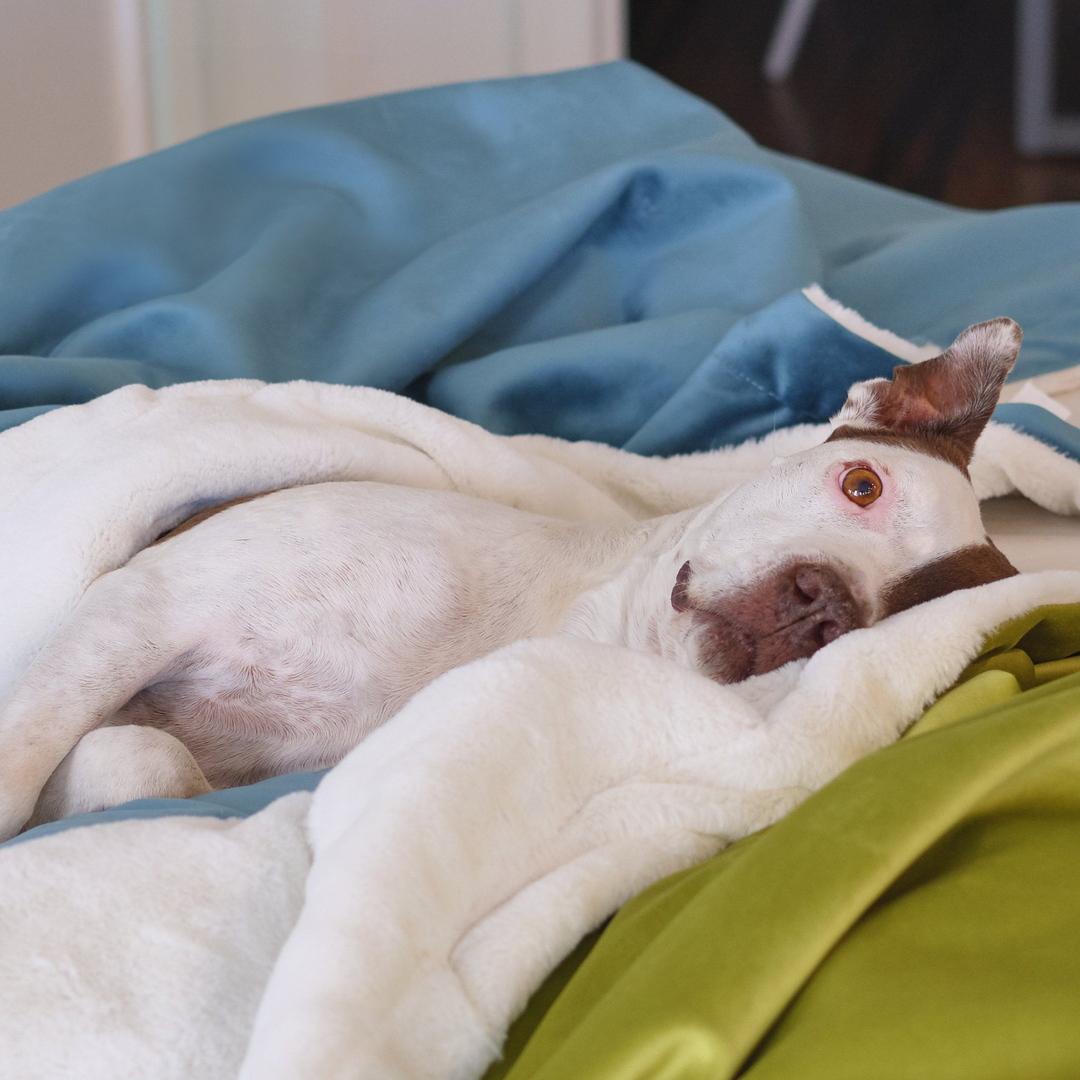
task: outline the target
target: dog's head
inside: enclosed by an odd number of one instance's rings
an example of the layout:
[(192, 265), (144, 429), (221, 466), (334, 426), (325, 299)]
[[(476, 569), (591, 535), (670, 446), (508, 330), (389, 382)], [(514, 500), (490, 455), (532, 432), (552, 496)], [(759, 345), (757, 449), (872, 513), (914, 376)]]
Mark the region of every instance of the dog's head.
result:
[(1022, 333), (1013, 321), (1002, 318), (969, 327), (942, 356), (919, 364), (896, 367), (892, 377), (855, 384), (824, 445), (773, 462), (762, 475), (702, 510), (692, 521), (678, 547), (668, 615), (660, 629), (661, 649), (722, 682), (738, 681), (810, 655), (843, 634), (930, 599), (1018, 573), (987, 537), (967, 471), (977, 438), (988, 421), (1019, 348)]

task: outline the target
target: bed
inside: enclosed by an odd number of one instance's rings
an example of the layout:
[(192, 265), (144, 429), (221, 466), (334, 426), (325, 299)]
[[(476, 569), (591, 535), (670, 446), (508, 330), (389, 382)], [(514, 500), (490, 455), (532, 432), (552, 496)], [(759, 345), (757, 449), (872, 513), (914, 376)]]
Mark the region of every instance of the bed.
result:
[[(1080, 408), (1080, 206), (1058, 204), (990, 213), (960, 212), (764, 150), (717, 111), (631, 63), (556, 75), (438, 88), (251, 121), (73, 183), (0, 215), (0, 548), (7, 622), (0, 643), (0, 699), (88, 582), (197, 508), (273, 482), (351, 477), (455, 488), (567, 515), (646, 516), (702, 501), (782, 448), (813, 439), (855, 382), (933, 354), (968, 324), (1005, 313), (1023, 325), (1025, 342), (975, 473), (991, 534), (1022, 571), (1080, 571), (1080, 430), (1070, 422)], [(1071, 574), (1022, 582), (974, 622), (931, 706), (901, 740), (857, 761), (780, 819), (636, 892), (609, 924), (550, 947), (491, 1031), (519, 1013), (502, 1048), (480, 1039), (459, 1057), (379, 1075), (479, 1076), (498, 1077), (1003, 1077), (1067, 1075), (1080, 1059), (1075, 988), (1080, 982), (1080, 662), (1080, 593)], [(298, 918), (310, 859), (301, 818), (323, 774), (297, 774), (189, 801), (151, 800), (35, 829), (0, 848), (0, 864), (29, 874), (35, 849), (62, 865), (73, 839), (161, 821), (289, 821), (275, 929), (251, 946), (250, 986), (262, 985)], [(14, 1030), (37, 1031), (4, 997), (0, 1077), (104, 1076), (130, 1053), (138, 1076), (233, 1075), (259, 1000), (249, 1001), (200, 1051), (154, 1058), (156, 1012), (105, 1052), (85, 1014), (53, 1054)], [(347, 1075), (312, 1065), (310, 1029), (274, 1075)], [(246, 847), (249, 875), (276, 858), (265, 838)], [(56, 997), (37, 1003), (34, 1022), (64, 1022)], [(967, 619), (963, 601), (935, 609), (944, 618)], [(108, 937), (82, 963), (108, 961)], [(66, 938), (42, 962), (72, 955)]]

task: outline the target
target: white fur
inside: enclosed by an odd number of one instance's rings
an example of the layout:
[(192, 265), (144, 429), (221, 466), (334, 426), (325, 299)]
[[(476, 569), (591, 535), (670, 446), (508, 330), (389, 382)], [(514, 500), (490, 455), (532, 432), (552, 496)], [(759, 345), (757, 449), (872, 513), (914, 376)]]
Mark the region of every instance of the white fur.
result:
[(165, 731), (147, 726), (128, 725), (92, 731), (80, 739), (53, 772), (38, 797), (28, 828), (74, 814), (94, 811), (139, 798), (185, 798), (209, 793), (212, 789), (187, 747)]
[(877, 426), (879, 404), (874, 388), (884, 385), (888, 380), (882, 377), (863, 381), (852, 386), (849, 390), (847, 399), (841, 409), (832, 420), (833, 427), (850, 426), (862, 429), (870, 429)]
[(122, 565), (157, 536), (205, 506), (250, 493), (326, 481), (369, 479), (430, 490), (451, 490), (541, 514), (584, 523), (620, 523), (698, 506), (759, 471), (772, 457), (821, 442), (823, 425), (785, 429), (764, 440), (717, 452), (664, 459), (644, 458), (595, 443), (569, 443), (540, 436), (506, 438), (386, 391), (300, 382), (271, 385), (245, 380), (181, 384), (156, 391), (133, 384), (84, 405), (57, 410), (0, 435), (0, 567), (5, 608), (0, 633), (0, 701), (96, 576)]

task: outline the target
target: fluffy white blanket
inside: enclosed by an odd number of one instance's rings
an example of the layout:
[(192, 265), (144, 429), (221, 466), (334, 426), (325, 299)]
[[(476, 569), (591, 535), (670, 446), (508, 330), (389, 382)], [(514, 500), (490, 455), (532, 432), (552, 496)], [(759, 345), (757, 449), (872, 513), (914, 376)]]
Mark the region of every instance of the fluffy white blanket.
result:
[[(519, 643), (440, 678), (336, 767), (313, 794), (290, 795), (245, 821), (179, 818), (79, 828), (0, 850), (0, 1076), (6, 1080), (181, 1080), (477, 1077), (498, 1053), (508, 1024), (536, 986), (578, 939), (639, 889), (779, 817), (859, 757), (892, 741), (955, 678), (999, 622), (1043, 602), (1080, 601), (1080, 573), (1023, 575), (939, 600), (842, 638), (810, 659), (731, 688), (627, 650), (553, 638)], [(84, 406), (59, 410), (0, 436), (0, 566), (5, 611), (0, 633), (0, 701), (90, 581), (205, 504), (275, 487), (336, 479), (367, 479), (463, 492), (567, 519), (619, 522), (702, 503), (757, 471), (770, 457), (820, 441), (823, 430), (801, 427), (731, 450), (661, 461), (538, 437), (502, 438), (386, 392), (301, 383), (272, 386), (236, 381), (183, 385), (155, 392), (131, 386)], [(1017, 432), (992, 424), (980, 443), (972, 475), (982, 496), (1018, 489), (1052, 510), (1073, 513), (1080, 503), (1080, 465)]]

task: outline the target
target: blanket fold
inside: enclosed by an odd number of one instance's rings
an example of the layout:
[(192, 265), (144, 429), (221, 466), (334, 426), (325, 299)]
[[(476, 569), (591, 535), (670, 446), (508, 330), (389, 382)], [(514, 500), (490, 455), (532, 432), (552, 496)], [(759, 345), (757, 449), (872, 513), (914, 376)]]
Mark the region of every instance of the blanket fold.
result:
[[(772, 707), (745, 701), (746, 687), (722, 687), (637, 656), (632, 677), (622, 651), (555, 639), (512, 646), (436, 682), (335, 770), (315, 794), (311, 823), (315, 858), (304, 907), (264, 996), (241, 1078), (343, 1077), (363, 1061), (373, 1077), (475, 1077), (488, 1062), (529, 993), (586, 932), (651, 881), (708, 857), (724, 844), (770, 823), (867, 752), (892, 742), (934, 694), (956, 679), (992, 628), (1034, 603), (1080, 599), (1080, 573), (1059, 573), (1014, 579), (983, 588), (978, 599), (958, 593), (846, 638), (811, 659)], [(875, 852), (885, 881), (927, 840), (913, 831)], [(1054, 725), (1045, 746), (1018, 732), (1026, 753), (1038, 754), (1064, 737)], [(960, 778), (941, 798), (959, 804), (972, 797)], [(996, 780), (972, 764), (972, 792), (982, 792)], [(767, 917), (755, 924), (770, 937), (778, 924)], [(529, 719), (542, 716), (543, 740)], [(347, 958), (338, 949), (344, 940), (354, 943)]]
[[(1080, 969), (1080, 948), (1061, 928), (1075, 918), (1078, 790), (1074, 780), (1080, 764), (1080, 681), (1075, 673), (1020, 693), (987, 688), (969, 695), (970, 681), (948, 695), (899, 744), (860, 762), (775, 827), (736, 845), (708, 863), (650, 889), (623, 908), (510, 1066), (491, 1070), (488, 1079), (545, 1080), (566, 1076), (605, 1080), (651, 1075), (674, 1060), (689, 1080), (738, 1076), (792, 1080), (811, 1075), (904, 1077), (941, 1074), (943, 1062), (956, 1061), (958, 1071), (994, 1078), (1053, 1074), (1080, 1052), (1069, 987)], [(984, 675), (1011, 678), (997, 663), (1043, 661), (1080, 650), (1080, 608), (1052, 604), (1008, 625), (988, 641)]]
[[(329, 480), (367, 480), (463, 493), (575, 522), (627, 522), (701, 505), (756, 473), (772, 458), (820, 442), (851, 381), (882, 375), (978, 319), (1008, 313), (1027, 331), (1017, 378), (1061, 374), (1080, 355), (1080, 316), (1071, 305), (1080, 223), (1075, 207), (979, 216), (936, 206), (763, 151), (721, 115), (631, 64), (534, 79), (433, 90), (254, 121), (78, 182), (0, 215), (0, 434), (0, 755), (4, 755), (3, 699), (91, 582), (199, 509), (240, 495)], [(314, 792), (282, 796), (248, 819), (116, 820), (0, 846), (0, 1079), (179, 1080), (341, 1078), (464, 1080), (481, 1075), (536, 986), (578, 940), (637, 892), (778, 820), (861, 758), (891, 743), (965, 668), (997, 625), (1040, 604), (1080, 603), (1080, 574), (1025, 575), (945, 598), (843, 637), (809, 659), (731, 688), (628, 650), (554, 638), (518, 643), (440, 678), (329, 773)], [(1071, 425), (1034, 404), (1006, 404), (980, 440), (970, 474), (981, 498), (1017, 491), (1059, 514), (1080, 510), (1080, 444)], [(695, 1017), (709, 1064), (738, 1069), (777, 1010), (757, 989), (739, 1022)], [(869, 873), (848, 914), (932, 837), (915, 826), (886, 830), (887, 851), (847, 850)], [(772, 944), (803, 950), (776, 990), (786, 1002), (840, 934), (834, 911), (818, 905), (813, 935)], [(925, 789), (943, 811), (990, 795), (995, 763), (975, 755), (955, 788)], [(625, 1045), (649, 1069), (668, 1052), (662, 1039)], [(871, 768), (841, 778), (872, 809)], [(913, 340), (878, 331), (808, 281)], [(821, 900), (830, 880), (805, 865), (803, 883)], [(849, 794), (824, 811), (853, 818), (864, 805)], [(752, 926), (750, 891), (728, 909)], [(921, 761), (931, 736), (900, 752)]]
[[(300, 913), (279, 897), (264, 918), (293, 927), (273, 966), (237, 969), (229, 958), (204, 949), (206, 976), (227, 980), (245, 1004), (230, 1019), (229, 1050), (199, 1074), (224, 1078), (246, 1053), (242, 1076), (264, 1079), (309, 1076), (476, 1077), (497, 1053), (510, 1022), (545, 975), (583, 935), (644, 886), (777, 819), (864, 754), (889, 743), (962, 671), (993, 626), (1039, 602), (1080, 600), (1080, 575), (1062, 573), (1018, 577), (942, 599), (841, 639), (809, 660), (731, 688), (623, 649), (552, 639), (519, 643), (439, 679), (350, 755), (317, 787), (307, 821), (290, 817), (281, 840), (294, 845), (310, 835), (313, 857)], [(225, 381), (154, 390), (131, 388), (35, 420), (0, 439), (4, 494), (24, 527), (3, 534), (13, 602), (0, 644), (10, 682), (90, 580), (199, 504), (273, 482), (355, 477), (454, 489), (582, 521), (625, 520), (690, 505), (742, 481), (777, 453), (820, 440), (820, 426), (789, 428), (759, 442), (682, 458), (647, 459), (605, 446), (496, 435), (386, 392), (300, 383), (274, 387)], [(60, 907), (24, 911), (27, 879), (47, 881), (54, 867), (122, 825), (138, 859), (168, 858), (157, 837), (168, 821), (142, 821), (79, 829), (16, 845), (0, 854), (0, 900), (8, 928), (62, 963), (80, 919)], [(85, 1040), (88, 1025), (110, 1040), (93, 1002), (124, 998), (125, 969), (70, 994), (60, 1034), (55, 1013), (14, 1009), (0, 1015), (0, 1045), (25, 1048), (7, 1057), (13, 1078), (56, 1075), (5, 1022), (25, 1033), (46, 1022), (65, 1054)], [(1080, 466), (1027, 435), (994, 426), (974, 472), (998, 487), (1034, 482), (1047, 502), (1074, 505)], [(157, 1080), (190, 1075), (203, 1025), (219, 1021), (198, 1011), (185, 1020), (191, 1042), (146, 1074)], [(187, 918), (219, 928), (235, 916), (229, 903), (182, 896)], [(16, 1000), (34, 974), (14, 952), (0, 979)], [(181, 918), (171, 900), (134, 918), (151, 935), (158, 921)], [(237, 1017), (257, 1014), (249, 1046)], [(153, 1061), (153, 1039), (147, 1035), (136, 1056)], [(245, 868), (220, 869), (223, 888)]]
[(1075, 367), (1080, 359), (1080, 316), (1071, 300), (1080, 249), (1080, 209), (1047, 205), (993, 214), (960, 212), (761, 149), (719, 112), (634, 64), (620, 63), (548, 76), (442, 88), (336, 105), (241, 124), (74, 182), (0, 214), (0, 430), (58, 405), (78, 403), (135, 381), (153, 388), (210, 378), (304, 379), (365, 385), (402, 392), (503, 434), (534, 433), (607, 442), (643, 453), (683, 453), (732, 444), (792, 422), (825, 421), (854, 377), (849, 353), (816, 336), (824, 324), (783, 300), (816, 279), (845, 305), (915, 341), (951, 341), (966, 325), (1005, 313), (1027, 334), (1015, 381)]

